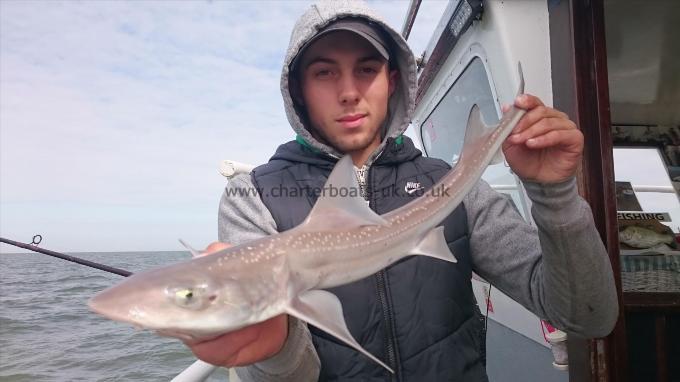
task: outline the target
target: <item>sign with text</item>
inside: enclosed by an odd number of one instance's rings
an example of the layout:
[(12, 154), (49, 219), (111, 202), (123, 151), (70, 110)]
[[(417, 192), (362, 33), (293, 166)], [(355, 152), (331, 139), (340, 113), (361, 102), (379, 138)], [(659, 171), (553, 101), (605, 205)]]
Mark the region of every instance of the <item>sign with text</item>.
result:
[(666, 222), (671, 222), (670, 214), (663, 212), (654, 212), (632, 211), (617, 211), (617, 220), (654, 220)]

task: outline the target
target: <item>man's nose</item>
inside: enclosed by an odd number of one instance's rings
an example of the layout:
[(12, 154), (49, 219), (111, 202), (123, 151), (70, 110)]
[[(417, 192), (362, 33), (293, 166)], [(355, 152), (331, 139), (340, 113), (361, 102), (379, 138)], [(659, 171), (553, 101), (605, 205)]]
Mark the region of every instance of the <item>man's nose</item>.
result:
[(339, 81), (339, 99), (340, 103), (345, 104), (357, 104), (360, 98), (360, 93), (356, 81), (354, 77), (350, 75), (346, 75), (341, 77)]

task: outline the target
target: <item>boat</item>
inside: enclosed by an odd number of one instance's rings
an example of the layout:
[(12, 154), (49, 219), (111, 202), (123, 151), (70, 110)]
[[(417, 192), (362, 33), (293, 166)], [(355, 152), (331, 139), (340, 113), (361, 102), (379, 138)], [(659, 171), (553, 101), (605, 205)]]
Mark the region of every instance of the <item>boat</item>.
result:
[[(589, 202), (615, 272), (621, 311), (615, 330), (607, 338), (588, 340), (568, 335), (568, 367), (563, 356), (563, 336), (484, 280), (475, 277), (472, 282), (480, 310), (487, 313), (487, 370), (492, 381), (540, 380), (545, 381), (664, 381), (680, 379), (677, 361), (679, 340), (680, 280), (678, 235), (680, 230), (680, 108), (680, 52), (675, 45), (680, 32), (677, 20), (680, 15), (680, 1), (590, 0), (536, 1), (450, 0), (419, 63), (417, 106), (411, 130), (426, 155), (437, 157), (455, 165), (462, 142), (468, 112), (474, 103), (480, 106), (485, 121), (492, 123), (500, 119), (502, 105), (513, 101), (517, 80), (514, 67), (520, 61), (526, 74), (526, 90), (569, 115), (585, 135), (584, 163), (577, 176), (580, 194)], [(524, 218), (532, 225), (531, 203), (518, 180), (503, 163), (489, 167), (482, 178), (512, 201)], [(657, 247), (635, 250), (619, 242), (619, 234), (632, 223), (656, 229), (670, 243), (662, 250)], [(409, 30), (421, 1), (413, 0), (403, 30)], [(623, 203), (623, 193), (639, 203), (630, 206)]]
[[(680, 2), (669, 0), (643, 1), (627, 0), (551, 0), (547, 1), (449, 0), (426, 49), (418, 58), (418, 87), (415, 113), (409, 133), (425, 154), (455, 164), (463, 142), (469, 112), (474, 103), (479, 106), (485, 121), (490, 124), (500, 120), (502, 105), (512, 103), (517, 85), (516, 63), (520, 61), (526, 74), (526, 91), (539, 97), (545, 104), (566, 112), (586, 136), (583, 164), (577, 176), (580, 194), (589, 202), (615, 273), (621, 315), (613, 332), (605, 338), (588, 340), (564, 333), (546, 323), (481, 278), (471, 280), (477, 301), (487, 323), (486, 340), (487, 370), (491, 381), (652, 381), (664, 381), (680, 379), (679, 366), (670, 359), (680, 359), (677, 346), (680, 305), (680, 253), (677, 242), (660, 255), (659, 249), (634, 250), (619, 242), (619, 232), (629, 224), (625, 216), (635, 216), (676, 238), (680, 230), (680, 108), (680, 51), (673, 45), (679, 34)], [(520, 182), (505, 163), (490, 166), (482, 178), (513, 202), (520, 214), (532, 225), (531, 204)], [(401, 31), (406, 39), (416, 21), (421, 0), (411, 0)], [(253, 167), (226, 160), (220, 170), (228, 177)], [(638, 202), (633, 209), (623, 201), (622, 194), (629, 194)], [(654, 333), (652, 341), (642, 333)]]

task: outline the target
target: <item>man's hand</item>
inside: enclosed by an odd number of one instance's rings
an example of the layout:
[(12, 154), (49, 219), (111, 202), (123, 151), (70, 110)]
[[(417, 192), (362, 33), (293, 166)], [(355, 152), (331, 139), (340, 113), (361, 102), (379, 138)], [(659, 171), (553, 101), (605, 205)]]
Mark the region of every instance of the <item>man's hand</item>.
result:
[[(184, 342), (200, 360), (215, 365), (229, 367), (249, 365), (266, 359), (276, 354), (282, 349), (288, 334), (288, 315), (284, 314), (272, 318), (266, 321), (227, 333), (217, 338), (197, 343), (189, 342)], [(231, 245), (217, 242), (209, 245), (202, 255), (210, 255)]]
[(566, 180), (574, 176), (581, 160), (584, 143), (583, 135), (565, 113), (543, 105), (540, 99), (531, 95), (525, 94), (518, 97), (515, 101), (515, 106), (527, 110), (525, 114), (502, 146), (505, 157), (512, 170), (523, 180), (545, 183), (558, 183)]

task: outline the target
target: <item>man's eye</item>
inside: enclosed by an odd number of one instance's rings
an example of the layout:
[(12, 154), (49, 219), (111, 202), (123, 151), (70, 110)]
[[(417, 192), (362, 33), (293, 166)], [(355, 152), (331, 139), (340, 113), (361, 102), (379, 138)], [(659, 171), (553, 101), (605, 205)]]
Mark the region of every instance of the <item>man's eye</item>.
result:
[(324, 69), (320, 69), (322, 70), (318, 70), (315, 72), (315, 76), (319, 78), (323, 78), (328, 77), (332, 75), (332, 73), (330, 70)]
[(377, 73), (377, 71), (375, 68), (371, 67), (363, 67), (362, 69), (361, 67), (359, 71), (361, 74), (368, 75)]

